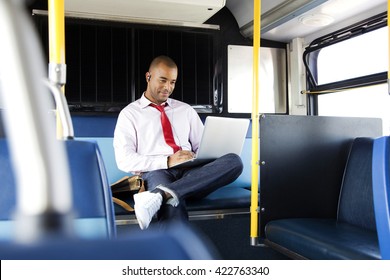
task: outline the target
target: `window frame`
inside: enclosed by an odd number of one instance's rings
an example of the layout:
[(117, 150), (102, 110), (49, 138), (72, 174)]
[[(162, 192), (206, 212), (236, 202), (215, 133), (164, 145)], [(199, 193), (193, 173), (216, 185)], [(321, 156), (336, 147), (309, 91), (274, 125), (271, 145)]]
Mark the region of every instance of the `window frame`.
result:
[(328, 46), (336, 44), (387, 26), (387, 13), (384, 12), (337, 31), (313, 40), (303, 53), (303, 62), (306, 68), (307, 80), (307, 89), (308, 93), (313, 92), (320, 94), (325, 91), (328, 93), (336, 90), (360, 87), (384, 83), (387, 83), (387, 72), (382, 72), (338, 81), (319, 85), (318, 82), (318, 56), (321, 50), (322, 49)]

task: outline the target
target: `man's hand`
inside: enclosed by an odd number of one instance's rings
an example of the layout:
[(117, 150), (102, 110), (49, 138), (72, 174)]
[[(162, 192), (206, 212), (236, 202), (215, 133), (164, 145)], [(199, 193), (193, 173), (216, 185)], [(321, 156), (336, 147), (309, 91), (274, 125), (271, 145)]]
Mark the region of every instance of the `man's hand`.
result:
[(174, 154), (168, 157), (168, 168), (172, 166), (188, 160), (194, 158), (195, 154), (193, 152), (185, 150), (179, 150)]

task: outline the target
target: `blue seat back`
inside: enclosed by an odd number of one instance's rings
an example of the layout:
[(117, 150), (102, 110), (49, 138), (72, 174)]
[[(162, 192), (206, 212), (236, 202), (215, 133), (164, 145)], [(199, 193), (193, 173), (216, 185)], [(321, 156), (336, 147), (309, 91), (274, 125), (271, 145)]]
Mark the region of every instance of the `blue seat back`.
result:
[(11, 218), (13, 214), (16, 203), (16, 197), (15, 180), (14, 176), (8, 148), (7, 142), (3, 137), (0, 141), (0, 193), (0, 221), (12, 219)]
[(135, 232), (125, 238), (119, 238), (111, 240), (85, 240), (74, 238), (54, 238), (28, 244), (22, 244), (14, 242), (4, 242), (0, 241), (0, 259), (3, 260), (200, 260), (219, 259), (220, 257), (217, 250), (202, 233), (191, 227), (183, 224), (174, 224), (163, 231), (159, 231), (150, 230), (143, 232)]
[(251, 137), (247, 135), (244, 144), (241, 155), (240, 156), (243, 163), (243, 170), (239, 177), (233, 182), (226, 186), (231, 187), (250, 188), (251, 186), (251, 158), (252, 154), (251, 153), (252, 149), (251, 147), (252, 143), (252, 139)]
[(102, 157), (104, 161), (108, 178), (109, 184), (113, 183), (125, 176), (132, 175), (119, 170), (116, 164), (114, 151), (113, 146), (113, 137), (117, 119), (116, 115), (83, 116), (75, 115), (77, 116), (72, 116), (72, 123), (73, 121), (75, 135), (77, 139), (85, 141), (95, 142), (98, 144)]
[(340, 194), (337, 217), (338, 221), (345, 222), (360, 227), (372, 230), (376, 230), (375, 222), (375, 218), (373, 202), (372, 181), (372, 172), (371, 165), (372, 161), (373, 139), (371, 138), (356, 138), (353, 142), (350, 150), (343, 178)]
[(102, 226), (106, 226), (106, 235), (111, 237), (116, 235), (115, 224), (115, 217), (113, 207), (111, 190), (108, 181), (104, 162), (97, 144), (93, 142), (69, 140), (66, 144), (73, 188), (73, 200), (76, 217), (80, 219), (91, 218), (102, 222)]
[(377, 231), (382, 259), (390, 260), (390, 137), (386, 136), (375, 139), (374, 143), (373, 152), (372, 168), (373, 176), (373, 184), (374, 204), (376, 221)]
[(129, 176), (133, 174), (127, 173), (122, 171), (118, 169), (115, 159), (115, 155), (113, 145), (113, 137), (80, 137), (79, 140), (93, 142), (97, 144), (101, 153), (106, 169), (107, 177), (108, 177), (109, 185), (117, 181), (125, 176)]
[(74, 129), (74, 135), (77, 137), (113, 137), (117, 119), (117, 115), (100, 115), (96, 116), (92, 115), (90, 116), (80, 115), (72, 115), (72, 121)]
[[(115, 224), (115, 219), (111, 194), (103, 161), (97, 144), (91, 142), (70, 140), (65, 142), (71, 174), (74, 218), (74, 227), (77, 235), (84, 238), (92, 238), (113, 237), (116, 235)], [(0, 175), (2, 179), (0, 185), (0, 219), (1, 226), (4, 230), (0, 238), (6, 239), (12, 235), (12, 222), (16, 204), (16, 183), (14, 177), (6, 139), (0, 139)]]

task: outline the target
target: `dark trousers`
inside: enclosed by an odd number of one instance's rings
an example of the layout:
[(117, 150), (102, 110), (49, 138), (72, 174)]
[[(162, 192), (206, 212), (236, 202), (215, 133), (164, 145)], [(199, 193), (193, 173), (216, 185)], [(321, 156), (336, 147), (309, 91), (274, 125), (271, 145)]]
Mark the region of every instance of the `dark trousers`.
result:
[(165, 204), (163, 205), (158, 213), (158, 218), (160, 222), (168, 222), (184, 221), (188, 220), (188, 215), (185, 202), (187, 200), (201, 199), (217, 189), (226, 185), (237, 179), (243, 170), (243, 165), (240, 157), (235, 154), (227, 154), (207, 164), (198, 167), (190, 168), (178, 168), (164, 169), (147, 172), (142, 175), (146, 185), (147, 190), (151, 191), (161, 184), (176, 193), (180, 201), (179, 205), (175, 207)]

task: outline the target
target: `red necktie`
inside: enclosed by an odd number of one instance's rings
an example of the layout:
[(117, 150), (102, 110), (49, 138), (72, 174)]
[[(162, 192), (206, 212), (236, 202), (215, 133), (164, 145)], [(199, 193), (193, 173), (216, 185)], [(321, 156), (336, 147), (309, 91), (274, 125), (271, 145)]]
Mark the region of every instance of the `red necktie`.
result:
[(161, 122), (163, 130), (163, 133), (166, 143), (173, 148), (174, 152), (175, 153), (182, 149), (178, 146), (177, 146), (174, 140), (171, 124), (165, 112), (165, 108), (164, 110), (165, 105), (160, 105), (152, 104), (152, 103), (149, 105), (155, 108), (161, 112)]

